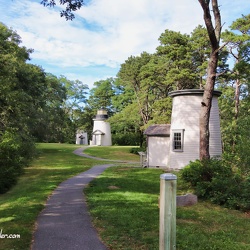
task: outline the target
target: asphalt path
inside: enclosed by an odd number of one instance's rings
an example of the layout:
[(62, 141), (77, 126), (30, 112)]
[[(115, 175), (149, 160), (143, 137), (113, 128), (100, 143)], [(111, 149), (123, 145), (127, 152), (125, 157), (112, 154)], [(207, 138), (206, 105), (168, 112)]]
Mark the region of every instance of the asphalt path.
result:
[(33, 243), (31, 249), (36, 250), (89, 250), (106, 250), (107, 248), (100, 240), (96, 231), (91, 222), (91, 218), (87, 208), (86, 200), (83, 193), (84, 187), (92, 180), (102, 173), (108, 167), (112, 166), (112, 164), (108, 164), (104, 165), (98, 165), (80, 174), (61, 183), (54, 191), (48, 200), (44, 209), (39, 216), (37, 222), (36, 229), (33, 236)]
[(81, 156), (87, 158), (98, 160), (106, 161), (109, 162), (124, 163), (137, 164), (138, 166), (139, 162), (135, 162), (127, 160), (128, 161), (122, 160), (124, 161), (118, 160), (113, 160), (101, 158), (93, 156), (86, 154), (84, 154), (84, 150), (88, 148), (88, 146), (84, 147), (83, 147), (75, 150), (73, 153), (79, 156)]
[[(33, 235), (33, 242), (31, 248), (33, 250), (106, 250), (108, 249), (102, 242), (98, 236), (96, 229), (93, 227), (83, 191), (87, 184), (103, 172), (104, 170), (113, 165), (114, 164), (106, 164), (102, 165), (97, 165), (86, 171), (61, 183), (53, 192), (46, 204), (45, 207), (38, 217), (36, 224), (36, 229)], [(82, 152), (88, 147), (76, 149), (73, 153), (80, 156), (99, 160), (108, 161), (107, 159), (103, 159), (87, 155)], [(114, 162), (127, 163), (130, 161), (116, 161), (108, 160)]]

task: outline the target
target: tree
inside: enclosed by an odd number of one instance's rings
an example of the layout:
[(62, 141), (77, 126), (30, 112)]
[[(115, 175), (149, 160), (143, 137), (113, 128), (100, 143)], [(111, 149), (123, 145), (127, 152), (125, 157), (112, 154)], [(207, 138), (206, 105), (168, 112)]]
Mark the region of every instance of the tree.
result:
[(210, 0), (198, 0), (203, 10), (204, 15), (204, 19), (210, 42), (211, 46), (211, 52), (208, 65), (207, 72), (207, 76), (206, 83), (204, 88), (204, 92), (201, 104), (200, 121), (200, 158), (201, 160), (210, 158), (209, 149), (209, 120), (213, 94), (216, 78), (220, 47), (219, 46), (220, 42), (221, 30), (221, 18), (218, 4), (218, 0), (212, 0), (211, 4), (212, 6), (212, 10), (214, 18), (214, 25), (212, 20), (210, 6)]
[[(240, 113), (240, 100), (245, 98), (242, 95), (248, 87), (250, 78), (250, 54), (249, 56), (250, 48), (250, 15), (246, 15), (248, 16), (243, 16), (232, 23), (230, 27), (232, 31), (227, 30), (224, 32), (222, 34), (223, 41), (226, 43), (230, 54), (234, 60), (234, 64), (228, 75), (228, 77), (234, 87), (234, 119), (233, 117), (234, 124), (234, 128), (233, 133), (237, 135), (238, 128), (237, 124)], [(232, 149), (233, 151), (236, 144), (237, 138), (233, 137), (235, 138), (232, 144)]]
[(236, 32), (226, 30), (222, 35), (223, 40), (227, 45), (229, 51), (234, 60), (234, 66), (230, 74), (234, 82), (235, 88), (235, 119), (237, 119), (239, 112), (239, 107), (241, 91), (241, 86), (248, 82), (249, 78), (250, 67), (249, 64), (250, 58), (249, 54), (250, 50), (250, 15), (240, 18), (233, 22), (231, 26), (230, 25), (231, 30), (235, 30)]
[(193, 72), (195, 72), (197, 77), (196, 80), (198, 80), (200, 89), (204, 87), (205, 83), (206, 71), (208, 64), (211, 49), (210, 48), (210, 44), (206, 28), (201, 25), (199, 25), (199, 26), (195, 28), (191, 34), (190, 39), (190, 45), (192, 52)]
[(45, 80), (45, 75), (43, 71), (40, 67), (26, 63), (32, 50), (20, 46), (21, 40), (20, 36), (15, 32), (0, 23), (0, 109), (0, 189), (0, 193), (7, 191), (12, 185), (16, 183), (17, 178), (22, 172), (23, 167), (27, 165), (34, 155), (35, 147), (33, 139), (31, 135), (31, 129), (36, 122), (38, 110), (43, 107), (44, 102), (42, 94), (46, 87)]
[(70, 80), (65, 77), (66, 76), (61, 75), (58, 79), (62, 85), (63, 85), (66, 90), (66, 99), (65, 108), (70, 110), (77, 109), (82, 109), (85, 104), (86, 104), (87, 100), (86, 96), (88, 93), (88, 86), (87, 84), (83, 84), (80, 80)]
[(122, 64), (117, 76), (119, 80), (119, 83), (127, 89), (133, 90), (134, 96), (134, 100), (137, 102), (139, 110), (140, 115), (142, 119), (144, 125), (146, 125), (150, 119), (149, 103), (148, 94), (148, 90), (150, 89), (143, 88), (141, 80), (141, 75), (140, 75), (142, 67), (144, 66), (150, 61), (151, 55), (145, 52), (144, 52), (139, 56), (132, 56), (130, 57)]
[(133, 102), (135, 96), (134, 91), (131, 87), (130, 85), (124, 85), (121, 79), (119, 77), (115, 79), (113, 87), (114, 91), (114, 95), (112, 98), (112, 104), (114, 109), (114, 113), (121, 112), (125, 107)]
[(249, 85), (250, 76), (250, 15), (247, 15), (235, 20), (230, 27), (230, 29), (222, 33), (222, 38), (231, 56), (233, 63), (231, 68), (226, 75), (225, 81), (221, 84), (223, 89), (223, 96), (220, 101), (223, 134), (223, 139), (224, 151), (232, 165), (243, 173), (249, 173), (250, 158), (248, 153), (250, 145), (249, 144), (249, 124), (250, 120), (248, 115), (250, 106), (249, 92), (250, 84)]
[(178, 32), (167, 30), (161, 34), (159, 39), (160, 43), (155, 54), (150, 55), (144, 51), (140, 56), (135, 57), (131, 56), (121, 66), (118, 76), (119, 85), (124, 87), (125, 93), (129, 89), (133, 91), (135, 100), (137, 101), (144, 128), (153, 123), (163, 123), (170, 122), (171, 110), (171, 98), (168, 97), (168, 93), (174, 90), (190, 88), (198, 88), (204, 85), (203, 80), (206, 75), (207, 62), (210, 54), (210, 44), (208, 39), (208, 35), (205, 28), (198, 26), (193, 32), (191, 36)]
[(73, 142), (77, 128), (79, 127), (79, 120), (81, 115), (83, 111), (84, 105), (86, 101), (86, 96), (88, 87), (78, 80), (74, 81), (68, 79), (64, 76), (57, 77), (51, 74), (47, 73), (46, 76), (46, 87), (43, 91), (44, 106), (37, 111), (37, 120), (35, 125), (32, 130), (35, 137), (37, 141), (48, 142)]
[(8, 28), (4, 25), (0, 23), (0, 83), (1, 81), (0, 88), (0, 131), (3, 132), (8, 128), (12, 127), (21, 130), (27, 129), (29, 131), (32, 126), (34, 121), (36, 118), (37, 110), (44, 105), (43, 92), (46, 89), (45, 76), (43, 69), (35, 65), (29, 64), (26, 62), (29, 58), (29, 54), (33, 51), (20, 46), (21, 39), (17, 33)]
[(101, 80), (94, 83), (94, 87), (90, 90), (90, 95), (88, 100), (88, 104), (92, 109), (96, 111), (101, 108), (105, 108), (108, 112), (110, 116), (113, 112), (112, 97), (114, 96), (114, 92), (113, 85), (115, 80), (113, 78), (109, 78), (105, 80)]
[(37, 141), (42, 142), (62, 142), (69, 140), (65, 138), (71, 137), (72, 139), (72, 134), (68, 128), (71, 121), (67, 112), (64, 107), (65, 102), (67, 97), (67, 91), (62, 82), (55, 76), (51, 74), (47, 73), (46, 76), (46, 88), (43, 92), (42, 95), (44, 102), (44, 106), (37, 111), (37, 118), (36, 123), (32, 130), (32, 132)]
[[(87, 102), (88, 86), (80, 81), (78, 80), (70, 80), (68, 79), (64, 76), (60, 76), (58, 79), (59, 81), (65, 89), (66, 91), (66, 96), (65, 100), (64, 100), (61, 108), (64, 110), (64, 117), (66, 114), (68, 122), (64, 125), (69, 124), (71, 125), (69, 126), (64, 126), (69, 128), (67, 129), (72, 131), (68, 131), (69, 136), (70, 134), (72, 139), (73, 137), (72, 132), (74, 133), (78, 129), (79, 129), (80, 124), (78, 123), (80, 118), (79, 114), (80, 116), (85, 108)], [(69, 138), (67, 138), (67, 141), (70, 141)]]
[(164, 86), (168, 86), (168, 90), (176, 90), (189, 88), (193, 88), (197, 86), (197, 79), (194, 68), (194, 64), (192, 58), (192, 53), (190, 41), (190, 36), (185, 34), (181, 34), (180, 32), (171, 31), (166, 29), (161, 35), (159, 39), (161, 45), (157, 47), (157, 55), (159, 59), (159, 62), (165, 70), (164, 79), (162, 83)]
[(96, 114), (96, 110), (95, 110), (90, 106), (87, 103), (82, 110), (78, 109), (79, 110), (75, 110), (76, 115), (74, 115), (78, 118), (75, 121), (75, 125), (77, 129), (80, 129), (85, 131), (89, 135), (91, 135), (93, 131), (93, 119)]
[(114, 144), (123, 145), (139, 145), (141, 148), (143, 144), (143, 132), (141, 128), (142, 124), (142, 119), (140, 115), (139, 114), (138, 106), (136, 102), (132, 102), (134, 103), (129, 104), (123, 108), (120, 112), (118, 112), (112, 116), (109, 120), (110, 124), (111, 124), (112, 134), (112, 140)]
[[(75, 16), (73, 15), (75, 14), (71, 13), (79, 9), (84, 5), (84, 1), (82, 0), (61, 0), (59, 1), (60, 5), (66, 5), (65, 10), (62, 10), (60, 13), (61, 17), (65, 16), (66, 20), (70, 20), (74, 19)], [(56, 5), (56, 1), (54, 0), (42, 0), (41, 3), (42, 4), (45, 6), (54, 7)]]

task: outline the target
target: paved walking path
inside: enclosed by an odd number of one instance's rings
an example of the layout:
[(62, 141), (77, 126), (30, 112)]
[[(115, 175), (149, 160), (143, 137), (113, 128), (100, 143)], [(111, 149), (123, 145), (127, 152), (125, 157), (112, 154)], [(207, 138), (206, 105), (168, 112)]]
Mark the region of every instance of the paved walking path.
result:
[[(107, 250), (106, 246), (101, 241), (98, 237), (97, 231), (96, 231), (91, 222), (91, 218), (87, 208), (86, 200), (83, 193), (83, 188), (91, 181), (103, 172), (104, 170), (113, 165), (114, 164), (107, 164), (103, 165), (98, 165), (80, 174), (61, 183), (54, 191), (48, 200), (44, 209), (39, 216), (37, 222), (37, 227), (34, 233), (33, 238), (32, 250)], [(83, 147), (73, 152), (77, 155), (95, 159), (104, 160), (100, 158), (89, 156), (82, 153)]]
[(111, 162), (124, 163), (128, 163), (135, 164), (139, 165), (139, 162), (128, 161), (122, 160), (124, 161), (117, 160), (113, 160), (101, 158), (85, 154), (82, 152), (87, 148), (89, 147), (87, 146), (85, 147), (83, 147), (75, 150), (73, 153), (80, 156), (93, 159), (105, 161)]

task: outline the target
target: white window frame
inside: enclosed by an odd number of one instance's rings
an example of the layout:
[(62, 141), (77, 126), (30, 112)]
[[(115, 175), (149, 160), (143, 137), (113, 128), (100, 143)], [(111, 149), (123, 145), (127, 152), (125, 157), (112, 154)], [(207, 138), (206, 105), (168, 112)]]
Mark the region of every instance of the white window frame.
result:
[(183, 152), (184, 150), (184, 129), (173, 129), (172, 132), (172, 150), (175, 152)]

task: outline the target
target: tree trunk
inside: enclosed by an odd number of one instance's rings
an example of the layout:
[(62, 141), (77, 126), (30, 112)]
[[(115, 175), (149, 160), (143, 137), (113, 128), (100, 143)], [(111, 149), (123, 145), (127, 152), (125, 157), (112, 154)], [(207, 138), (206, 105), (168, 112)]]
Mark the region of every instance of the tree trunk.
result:
[(204, 19), (207, 30), (211, 45), (211, 52), (207, 71), (207, 75), (206, 84), (204, 90), (203, 98), (201, 103), (200, 118), (200, 160), (206, 159), (210, 159), (209, 148), (209, 123), (213, 94), (216, 77), (216, 71), (218, 62), (219, 52), (219, 44), (221, 32), (221, 20), (220, 13), (217, 0), (212, 0), (212, 12), (214, 16), (214, 24), (213, 26), (212, 18), (210, 14), (211, 11), (209, 7), (210, 0), (198, 0), (203, 10), (204, 15)]
[(235, 85), (236, 85), (235, 88), (235, 120), (239, 119), (238, 118), (239, 112), (240, 96), (240, 81), (241, 80), (237, 79)]
[(203, 96), (201, 104), (200, 117), (200, 159), (208, 159), (210, 158), (209, 149), (209, 139), (210, 135), (209, 130), (209, 124), (210, 114), (212, 103), (213, 94), (216, 75), (216, 71), (218, 59), (218, 51), (217, 53), (216, 51), (211, 54), (209, 63), (208, 68), (208, 76), (207, 78)]
[(238, 78), (235, 83), (235, 97), (234, 95), (235, 103), (235, 110), (233, 126), (233, 132), (235, 136), (233, 137), (232, 146), (232, 152), (235, 152), (236, 143), (237, 143), (238, 126), (239, 107), (240, 103), (240, 81)]

